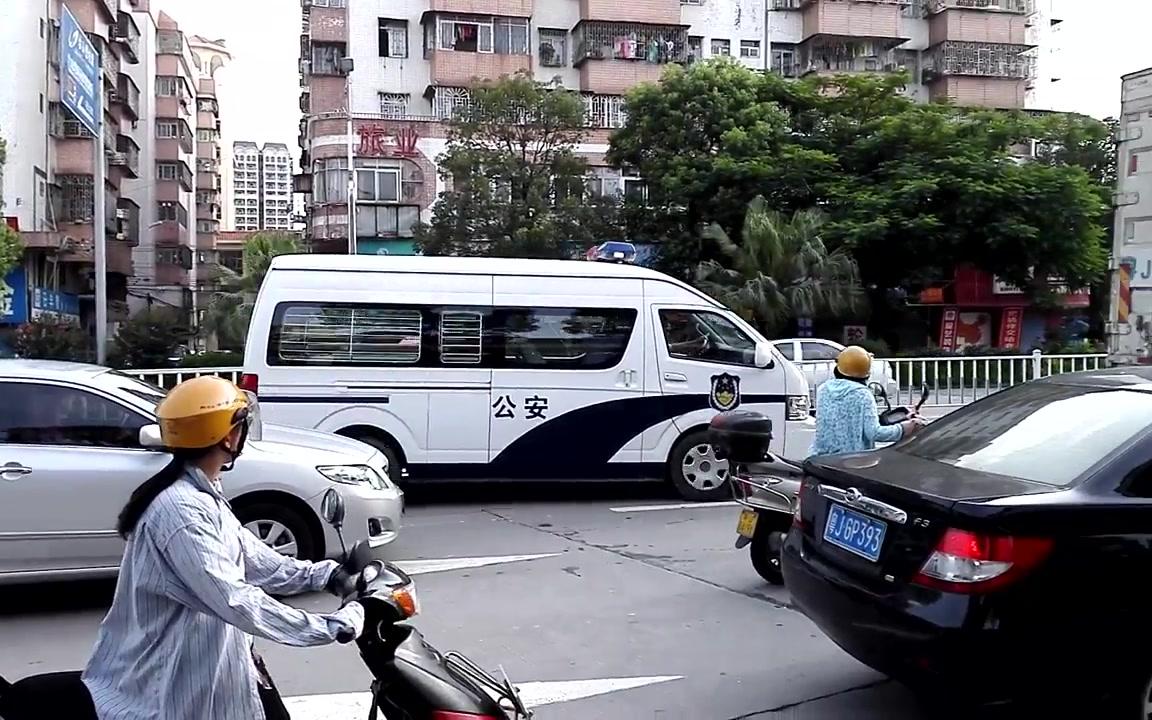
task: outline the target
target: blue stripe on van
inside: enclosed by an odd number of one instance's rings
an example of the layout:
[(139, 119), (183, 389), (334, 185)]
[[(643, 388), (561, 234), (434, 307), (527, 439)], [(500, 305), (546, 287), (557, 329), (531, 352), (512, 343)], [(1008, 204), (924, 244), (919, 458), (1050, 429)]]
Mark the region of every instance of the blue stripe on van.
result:
[[(709, 407), (709, 394), (685, 394), (625, 398), (594, 404), (564, 413), (535, 426), (508, 445), (490, 464), (414, 464), (407, 467), (412, 480), (485, 478), (527, 480), (575, 480), (659, 477), (663, 475), (663, 464), (641, 463), (609, 463), (610, 459), (630, 440), (652, 426), (684, 414)], [(784, 404), (786, 395), (745, 395), (741, 397), (742, 404)]]

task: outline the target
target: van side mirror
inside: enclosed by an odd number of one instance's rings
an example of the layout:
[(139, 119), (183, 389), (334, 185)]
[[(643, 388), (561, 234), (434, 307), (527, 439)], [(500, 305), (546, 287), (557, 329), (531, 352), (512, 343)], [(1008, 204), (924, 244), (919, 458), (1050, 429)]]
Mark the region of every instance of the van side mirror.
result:
[(755, 347), (754, 356), (754, 365), (758, 368), (770, 368), (774, 366), (774, 357), (771, 350), (771, 346), (767, 343), (757, 342)]
[(158, 424), (149, 424), (141, 427), (139, 431), (138, 440), (139, 445), (143, 448), (152, 449), (163, 449), (163, 443), (160, 428)]

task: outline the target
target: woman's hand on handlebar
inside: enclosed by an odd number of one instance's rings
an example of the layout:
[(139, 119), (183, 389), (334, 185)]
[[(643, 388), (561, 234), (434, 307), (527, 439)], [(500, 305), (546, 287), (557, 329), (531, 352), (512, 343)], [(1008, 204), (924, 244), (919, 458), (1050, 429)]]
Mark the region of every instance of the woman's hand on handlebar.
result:
[(342, 599), (346, 599), (352, 597), (357, 593), (360, 574), (349, 572), (344, 566), (338, 566), (332, 573), (325, 587), (328, 592)]
[(900, 424), (902, 429), (902, 439), (912, 437), (923, 428), (926, 423), (924, 421), (919, 415), (914, 415)]

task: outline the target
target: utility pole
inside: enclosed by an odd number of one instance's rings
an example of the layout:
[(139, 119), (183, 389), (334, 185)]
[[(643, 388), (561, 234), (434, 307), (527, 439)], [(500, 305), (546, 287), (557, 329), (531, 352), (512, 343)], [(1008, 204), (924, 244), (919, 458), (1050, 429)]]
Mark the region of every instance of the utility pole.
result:
[[(97, 114), (97, 131), (93, 142), (94, 152), (94, 181), (93, 246), (95, 275), (96, 359), (98, 365), (105, 365), (107, 357), (108, 333), (107, 245), (107, 234), (105, 226), (105, 169), (104, 114), (101, 109)], [(103, 59), (101, 56), (97, 78), (101, 77), (103, 70)]]

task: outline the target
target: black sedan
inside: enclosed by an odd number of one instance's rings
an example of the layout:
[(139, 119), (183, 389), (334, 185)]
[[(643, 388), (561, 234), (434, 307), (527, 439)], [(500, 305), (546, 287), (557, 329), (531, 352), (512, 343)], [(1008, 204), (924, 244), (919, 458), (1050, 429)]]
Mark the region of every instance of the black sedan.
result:
[(783, 573), (795, 603), (834, 641), (859, 660), (885, 674), (940, 697), (989, 701), (1108, 693), (1128, 717), (1152, 718), (1152, 537), (1152, 369), (1144, 367), (1062, 375), (1022, 385), (985, 398), (934, 422), (913, 438), (875, 452), (809, 459), (794, 525), (782, 553)]

